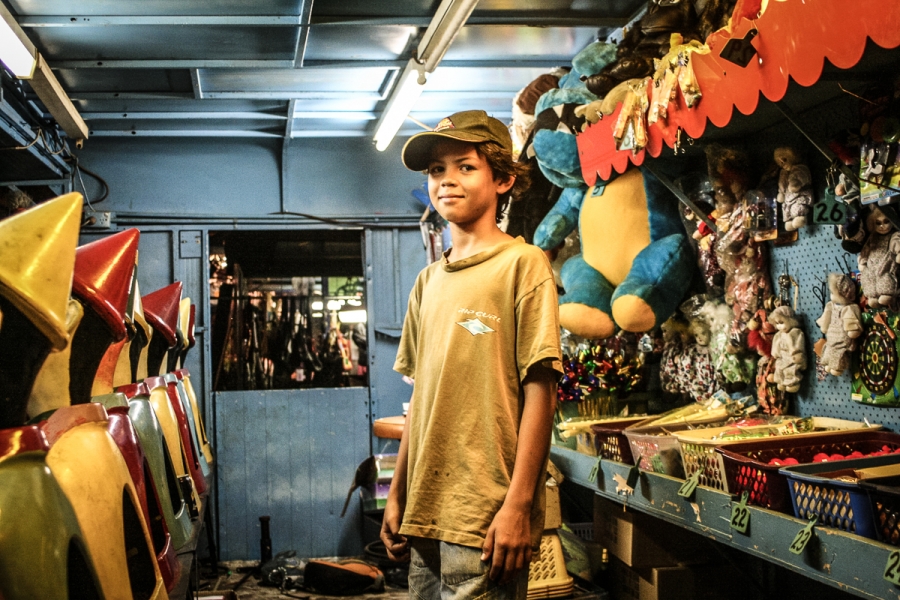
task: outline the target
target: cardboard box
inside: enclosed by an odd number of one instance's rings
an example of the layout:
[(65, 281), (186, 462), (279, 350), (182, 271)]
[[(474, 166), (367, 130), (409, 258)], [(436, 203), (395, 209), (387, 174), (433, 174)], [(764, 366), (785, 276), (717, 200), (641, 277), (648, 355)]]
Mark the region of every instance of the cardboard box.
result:
[(619, 560), (613, 559), (611, 566), (611, 582), (616, 600), (695, 600), (695, 573), (691, 568), (683, 566), (661, 567), (642, 569), (637, 569), (629, 567)]
[(657, 567), (674, 566), (707, 562), (711, 555), (709, 544), (700, 535), (662, 520), (627, 508), (623, 511), (623, 506), (598, 496), (594, 500), (594, 532), (593, 541), (599, 543), (608, 549), (611, 555), (617, 558), (630, 567)]
[(607, 581), (617, 600), (749, 600), (756, 597), (756, 588), (744, 573), (727, 564), (708, 564), (687, 566), (636, 568), (629, 567), (617, 559), (611, 559)]

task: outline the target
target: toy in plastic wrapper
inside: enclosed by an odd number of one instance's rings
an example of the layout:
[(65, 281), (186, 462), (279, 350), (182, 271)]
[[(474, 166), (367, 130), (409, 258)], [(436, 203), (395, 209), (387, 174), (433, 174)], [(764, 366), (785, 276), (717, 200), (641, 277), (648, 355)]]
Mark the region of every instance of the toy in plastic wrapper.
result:
[(807, 221), (806, 217), (813, 202), (812, 183), (811, 175), (808, 167), (801, 162), (799, 154), (793, 149), (789, 147), (782, 147), (775, 150), (774, 155), (775, 161), (781, 169), (778, 179), (778, 193), (777, 200), (782, 206), (782, 210), (785, 230), (794, 231), (806, 225)]

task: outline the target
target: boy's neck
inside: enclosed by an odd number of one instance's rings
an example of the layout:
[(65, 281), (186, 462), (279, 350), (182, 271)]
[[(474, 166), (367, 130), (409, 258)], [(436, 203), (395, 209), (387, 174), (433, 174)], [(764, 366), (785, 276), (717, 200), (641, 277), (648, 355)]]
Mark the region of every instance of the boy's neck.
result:
[(497, 245), (515, 239), (493, 224), (489, 227), (484, 227), (468, 230), (451, 223), (450, 226), (452, 247), (447, 259), (450, 262), (462, 260), (489, 249)]

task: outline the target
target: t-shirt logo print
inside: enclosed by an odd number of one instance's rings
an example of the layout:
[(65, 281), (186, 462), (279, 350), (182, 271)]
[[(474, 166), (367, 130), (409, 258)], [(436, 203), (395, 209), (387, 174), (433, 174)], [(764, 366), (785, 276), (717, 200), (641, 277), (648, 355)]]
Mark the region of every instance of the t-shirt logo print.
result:
[(476, 318), (472, 318), (465, 321), (459, 322), (457, 324), (463, 327), (473, 335), (487, 334), (495, 331)]

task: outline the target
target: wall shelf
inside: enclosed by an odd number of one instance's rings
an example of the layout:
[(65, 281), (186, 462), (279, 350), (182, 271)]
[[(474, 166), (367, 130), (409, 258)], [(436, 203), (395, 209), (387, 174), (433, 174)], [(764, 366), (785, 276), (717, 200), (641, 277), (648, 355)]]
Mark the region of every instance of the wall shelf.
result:
[(815, 526), (815, 534), (801, 555), (792, 554), (788, 549), (797, 533), (807, 524), (803, 520), (750, 505), (750, 524), (747, 536), (731, 530), (730, 523), (732, 497), (723, 492), (699, 485), (691, 499), (681, 498), (677, 493), (684, 480), (641, 470), (633, 495), (617, 494), (614, 475), (627, 479), (631, 466), (603, 459), (596, 482), (590, 482), (589, 475), (598, 458), (553, 445), (550, 458), (569, 480), (628, 508), (665, 520), (712, 539), (862, 598), (900, 598), (900, 589), (882, 578), (889, 554), (897, 548), (835, 529)]

